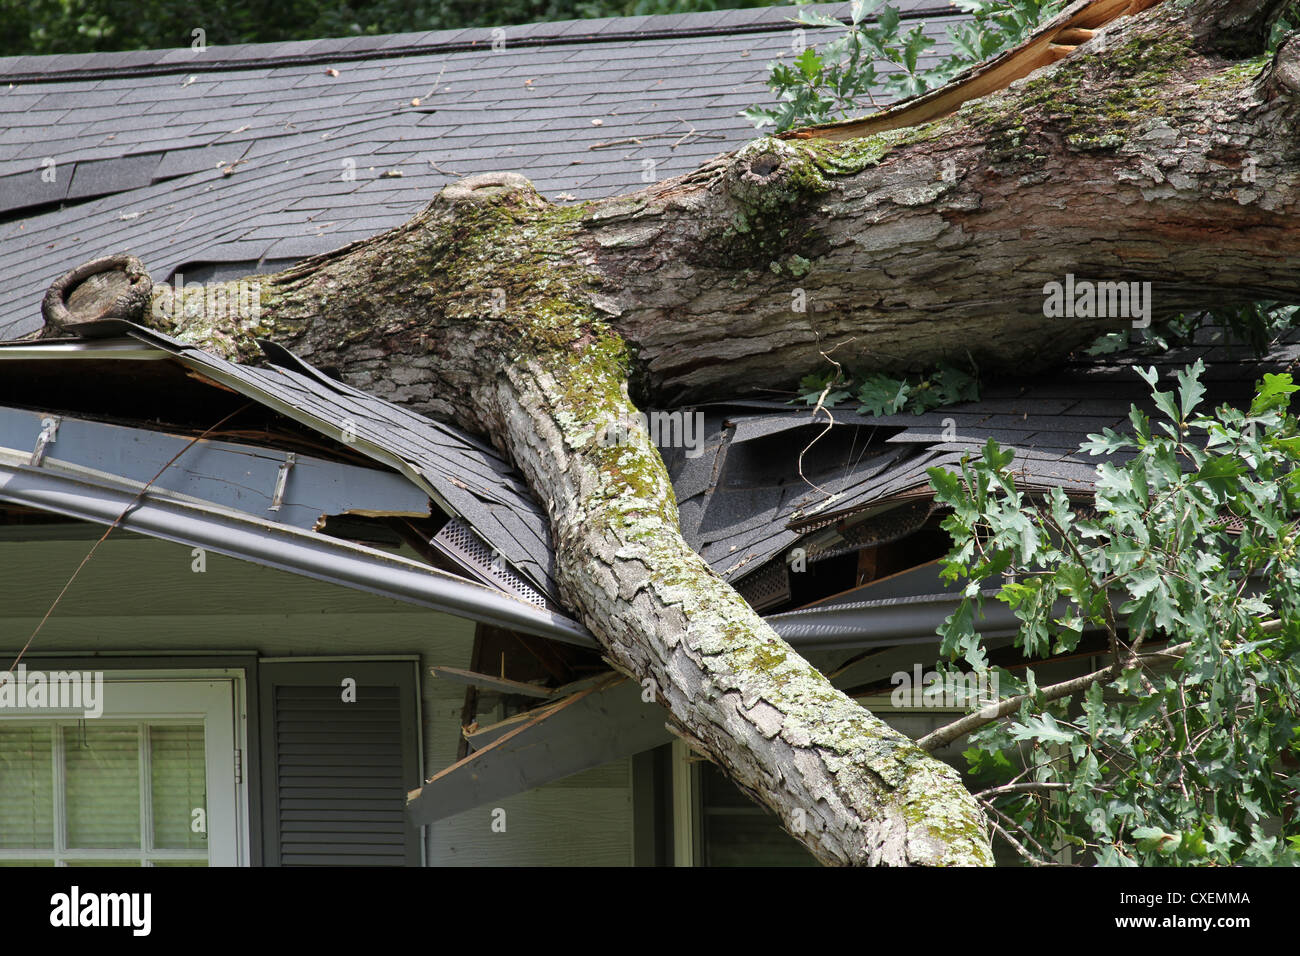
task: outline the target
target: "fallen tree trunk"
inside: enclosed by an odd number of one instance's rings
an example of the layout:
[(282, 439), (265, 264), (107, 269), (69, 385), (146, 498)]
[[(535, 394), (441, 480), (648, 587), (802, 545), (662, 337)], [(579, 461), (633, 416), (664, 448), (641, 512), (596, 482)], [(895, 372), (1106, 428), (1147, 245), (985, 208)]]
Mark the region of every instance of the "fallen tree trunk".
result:
[(254, 336), (270, 337), (365, 389), (488, 434), (519, 467), (551, 515), (562, 593), (619, 668), (652, 686), (675, 726), (826, 863), (986, 864), (992, 861), (985, 819), (955, 773), (839, 692), (782, 641), (682, 540), (667, 472), (647, 435), (633, 428), (610, 444), (609, 428), (647, 401), (663, 405), (791, 384), (834, 346), (839, 361), (893, 371), (968, 356), (987, 367), (1042, 366), (1132, 316), (1047, 317), (1043, 286), (1071, 275), (1094, 281), (1153, 282), (1156, 317), (1214, 301), (1300, 300), (1300, 221), (1297, 217), (1296, 96), (1300, 86), (1300, 42), (1286, 42), (1273, 62), (1260, 56), (1275, 3), (1201, 2), (1183, 8), (1167, 3), (1105, 27), (1105, 53), (1084, 46), (1055, 65), (933, 122), (846, 139), (825, 130), (759, 140), (686, 176), (629, 196), (561, 208), (550, 206), (517, 175), (472, 177), (444, 190), (420, 215), (396, 230), (262, 278), (259, 314), (210, 314), (198, 292), (155, 325), (232, 357), (254, 360)]

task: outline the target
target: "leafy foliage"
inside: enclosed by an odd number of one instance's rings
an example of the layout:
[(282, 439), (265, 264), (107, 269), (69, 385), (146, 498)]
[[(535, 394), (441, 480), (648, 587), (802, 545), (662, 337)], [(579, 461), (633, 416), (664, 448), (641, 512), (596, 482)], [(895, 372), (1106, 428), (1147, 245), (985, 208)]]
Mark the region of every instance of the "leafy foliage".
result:
[(486, 0), (293, 0), (273, 3), (239, 0), (0, 0), (0, 55), (69, 53), (120, 50), (189, 47), (194, 28), (204, 29), (208, 44), (221, 45), (504, 25), (585, 18), (692, 12), (769, 5), (772, 0)]
[(800, 383), (800, 395), (795, 401), (830, 408), (852, 397), (858, 399), (859, 413), (883, 417), (909, 410), (917, 415), (934, 408), (978, 398), (978, 378), (957, 367), (944, 364), (927, 376), (912, 376), (900, 379), (877, 373), (857, 373), (847, 376), (838, 370), (805, 376)]
[(1300, 28), (1300, 0), (1291, 0), (1283, 8), (1272, 26), (1266, 52), (1271, 55), (1275, 53), (1280, 40), (1287, 34)]
[(960, 475), (930, 470), (937, 500), (953, 509), (943, 524), (954, 540), (943, 574), (964, 587), (961, 602), (942, 630), (943, 652), (987, 673), (990, 653), (973, 625), (986, 598), (1008, 604), (1021, 624), (1014, 645), (1028, 658), (1075, 655), (1092, 648), (1109, 670), (1088, 686), (1054, 699), (1029, 666), (1019, 674), (995, 667), (1000, 695), (1021, 700), (1009, 715), (972, 733), (969, 758), (973, 772), (998, 778), (1002, 785), (980, 794), (996, 826), (1025, 855), (1038, 860), (1070, 847), (1078, 858), (1111, 865), (1300, 864), (1300, 624), (1300, 565), (1296, 552), (1296, 526), (1300, 511), (1300, 427), (1289, 406), (1296, 387), (1289, 375), (1266, 375), (1249, 409), (1201, 410), (1205, 393), (1200, 362), (1179, 374), (1176, 392), (1160, 391), (1155, 369), (1142, 371), (1158, 413), (1154, 421), (1137, 408), (1130, 413), (1131, 434), (1093, 434), (1080, 450), (1119, 457), (1098, 467), (1095, 517), (1079, 512), (1059, 489), (1035, 499), (1016, 486), (1012, 451), (989, 441), (978, 459), (965, 461)]
[(801, 10), (798, 21), (803, 26), (832, 28), (845, 31), (818, 49), (810, 45), (798, 51), (791, 64), (778, 60), (769, 65), (768, 85), (776, 97), (776, 106), (753, 106), (744, 114), (759, 127), (773, 125), (779, 132), (798, 126), (828, 122), (879, 107), (877, 93), (886, 99), (917, 95), (948, 82), (955, 74), (1017, 44), (1040, 22), (1064, 7), (1065, 0), (954, 0), (972, 19), (947, 30), (953, 53), (937, 63), (926, 67), (921, 58), (935, 43), (924, 32), (923, 23), (904, 24), (899, 8), (879, 0), (853, 0), (848, 27), (840, 21), (813, 11)]
[(1123, 350), (1152, 353), (1164, 352), (1174, 347), (1191, 343), (1198, 331), (1209, 328), (1214, 330), (1213, 340), (1220, 343), (1241, 342), (1251, 347), (1259, 355), (1266, 353), (1283, 332), (1295, 326), (1300, 306), (1273, 301), (1258, 301), (1234, 306), (1220, 306), (1205, 312), (1179, 315), (1143, 331), (1139, 338), (1130, 328), (1102, 335), (1085, 351), (1087, 355), (1099, 356)]
[(949, 29), (948, 36), (954, 52), (931, 71), (932, 85), (941, 85), (962, 70), (980, 63), (1021, 42), (1041, 23), (1051, 18), (1067, 4), (1067, 0), (964, 0), (954, 0), (955, 5), (972, 16), (971, 21)]
[[(820, 53), (813, 45), (800, 49), (790, 65), (779, 60), (769, 64), (768, 86), (778, 95), (776, 107), (752, 107), (745, 113), (758, 127), (773, 124), (779, 130), (841, 118), (860, 108), (863, 101), (876, 108), (875, 92), (913, 95), (929, 88), (920, 64), (920, 55), (933, 44), (919, 24), (904, 30), (898, 9), (879, 0), (854, 0), (850, 6), (850, 26), (818, 12), (801, 10), (797, 21), (804, 26), (842, 29), (846, 32), (825, 44)], [(877, 70), (877, 63), (890, 65), (887, 70)], [(795, 34), (797, 44), (802, 42), (803, 31)]]

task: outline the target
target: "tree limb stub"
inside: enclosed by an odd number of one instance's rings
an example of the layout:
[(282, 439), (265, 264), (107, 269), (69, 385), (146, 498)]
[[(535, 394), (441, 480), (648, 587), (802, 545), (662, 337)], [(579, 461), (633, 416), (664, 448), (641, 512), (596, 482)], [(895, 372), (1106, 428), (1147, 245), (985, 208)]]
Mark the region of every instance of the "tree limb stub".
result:
[(550, 206), (519, 176), (472, 177), (444, 190), (410, 223), (263, 278), (256, 310), (211, 314), (202, 296), (149, 319), (157, 328), (243, 361), (256, 359), (256, 337), (271, 338), (362, 388), (488, 435), (516, 462), (551, 518), (561, 590), (617, 667), (647, 681), (681, 733), (699, 741), (732, 780), (769, 807), (821, 861), (851, 864), (988, 864), (987, 821), (954, 772), (839, 692), (780, 639), (683, 541), (664, 465), (644, 431), (630, 427), (612, 445), (602, 437), (640, 403), (697, 401), (790, 384), (835, 347), (837, 361), (889, 371), (972, 355), (987, 367), (1042, 367), (1129, 316), (1048, 318), (1043, 284), (1066, 276), (1156, 283), (1156, 318), (1204, 300), (1300, 299), (1295, 104), (1289, 43), (1276, 62), (1235, 62), (1197, 45), (1192, 11), (1168, 1), (1106, 25), (1107, 53), (1089, 53), (1088, 44), (1020, 81), (930, 123), (842, 141), (768, 138), (636, 194), (567, 207)]
[(138, 321), (151, 300), (152, 282), (142, 262), (127, 253), (87, 261), (52, 282), (42, 302), (42, 313), (46, 326), (42, 331), (45, 335), (56, 334), (76, 324), (111, 319)]

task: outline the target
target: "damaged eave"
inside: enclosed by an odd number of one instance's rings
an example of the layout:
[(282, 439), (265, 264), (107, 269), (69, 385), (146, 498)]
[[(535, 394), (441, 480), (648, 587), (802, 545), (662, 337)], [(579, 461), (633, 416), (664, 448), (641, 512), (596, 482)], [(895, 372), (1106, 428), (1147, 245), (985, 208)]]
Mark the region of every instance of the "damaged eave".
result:
[(211, 503), (304, 529), (318, 529), (329, 515), (344, 514), (425, 517), (431, 512), (426, 494), (397, 474), (267, 448), (213, 440), (192, 440), (172, 434), (41, 412), (0, 406), (0, 461), (12, 465), (35, 465), (139, 492), (148, 484), (154, 492), (192, 501)]
[(589, 647), (596, 644), (587, 631), (571, 619), (437, 569), (363, 545), (263, 519), (209, 502), (188, 501), (95, 480), (87, 475), (65, 474), (0, 458), (0, 501), (99, 524), (112, 525), (147, 535), (439, 611), (543, 637)]
[(564, 698), (510, 719), (478, 750), (428, 779), (422, 787), (408, 793), (407, 810), (411, 825), (424, 825), (669, 742), (673, 738), (665, 728), (663, 711), (657, 703), (644, 701), (641, 685), (618, 674), (610, 674)]
[[(0, 360), (59, 360), (68, 358), (112, 360), (146, 358), (179, 370), (188, 379), (229, 394), (243, 396), (294, 426), (325, 437), (331, 445), (405, 477), (451, 519), (428, 545), (479, 582), (553, 611), (563, 612), (551, 572), (553, 563), (548, 524), (536, 503), (498, 455), (471, 436), (338, 382), (273, 343), (262, 343), (269, 366), (236, 365), (150, 329), (119, 320), (105, 320), (76, 327), (78, 339), (0, 343)], [(374, 515), (397, 517), (402, 511), (381, 506), (370, 510)], [(75, 370), (75, 364), (51, 361), (52, 368)], [(165, 389), (167, 380), (162, 377), (151, 385)], [(364, 517), (368, 510), (354, 510), (350, 513)]]

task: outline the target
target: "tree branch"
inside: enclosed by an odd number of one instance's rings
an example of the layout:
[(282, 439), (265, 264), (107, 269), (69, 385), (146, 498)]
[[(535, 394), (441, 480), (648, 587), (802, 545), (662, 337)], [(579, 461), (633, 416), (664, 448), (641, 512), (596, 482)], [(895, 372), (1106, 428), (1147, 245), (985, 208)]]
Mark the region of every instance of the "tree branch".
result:
[(1190, 641), (1131, 658), (1122, 664), (1117, 662), (1088, 674), (1041, 688), (1036, 695), (1024, 694), (987, 706), (976, 712), (935, 730), (919, 739), (917, 745), (927, 751), (932, 751), (949, 743), (961, 736), (1016, 712), (1027, 701), (1047, 702), (1070, 696), (1084, 690), (1098, 681), (1112, 681), (1128, 671), (1154, 660), (1163, 659), (1178, 659), (1191, 645)]

